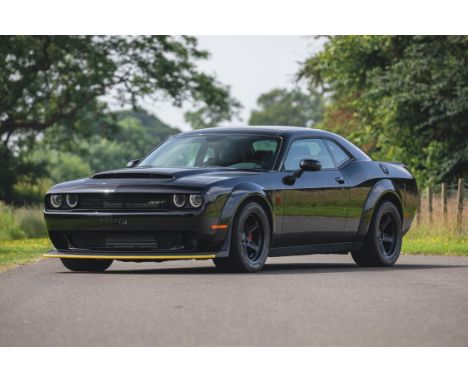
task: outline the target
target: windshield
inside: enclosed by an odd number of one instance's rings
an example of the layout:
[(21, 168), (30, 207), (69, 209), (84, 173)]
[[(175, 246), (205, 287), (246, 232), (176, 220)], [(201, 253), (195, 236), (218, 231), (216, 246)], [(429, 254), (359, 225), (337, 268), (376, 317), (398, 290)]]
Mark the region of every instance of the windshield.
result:
[(182, 136), (169, 140), (148, 155), (137, 167), (154, 167), (158, 168), (177, 167), (190, 168), (213, 167), (226, 167), (240, 169), (250, 169), (269, 170), (273, 167), (280, 144), (279, 138), (271, 137), (248, 135), (216, 135), (187, 136)]

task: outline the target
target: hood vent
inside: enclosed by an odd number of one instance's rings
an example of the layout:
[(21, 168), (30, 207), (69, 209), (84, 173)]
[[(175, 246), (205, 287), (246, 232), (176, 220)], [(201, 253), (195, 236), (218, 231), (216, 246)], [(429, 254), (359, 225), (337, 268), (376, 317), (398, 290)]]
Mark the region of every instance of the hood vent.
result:
[(169, 180), (174, 179), (174, 176), (166, 174), (162, 174), (145, 172), (111, 172), (107, 173), (97, 173), (91, 178), (96, 179), (113, 179), (117, 178), (122, 179), (164, 179)]

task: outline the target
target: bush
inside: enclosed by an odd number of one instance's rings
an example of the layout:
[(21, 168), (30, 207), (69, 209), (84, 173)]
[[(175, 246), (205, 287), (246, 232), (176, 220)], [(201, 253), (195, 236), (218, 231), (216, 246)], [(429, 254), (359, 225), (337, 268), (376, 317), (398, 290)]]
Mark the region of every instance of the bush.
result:
[(16, 206), (23, 205), (33, 205), (43, 203), (44, 196), (47, 191), (53, 184), (51, 180), (46, 178), (42, 178), (32, 182), (29, 180), (22, 180), (14, 185), (14, 196), (13, 201)]
[(41, 238), (47, 236), (47, 232), (44, 220), (42, 208), (22, 207), (23, 208), (16, 209), (14, 214), (20, 227), (28, 238)]
[(0, 240), (8, 240), (21, 239), (27, 236), (18, 223), (14, 213), (14, 210), (0, 202)]

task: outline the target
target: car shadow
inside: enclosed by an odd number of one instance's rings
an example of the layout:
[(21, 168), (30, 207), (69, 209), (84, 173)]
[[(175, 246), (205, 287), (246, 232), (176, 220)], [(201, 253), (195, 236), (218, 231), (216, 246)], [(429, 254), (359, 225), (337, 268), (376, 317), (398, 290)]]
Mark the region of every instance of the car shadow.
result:
[[(266, 264), (262, 271), (253, 275), (258, 276), (273, 274), (309, 274), (332, 273), (355, 272), (397, 272), (411, 270), (436, 269), (463, 268), (468, 268), (468, 265), (448, 265), (426, 264), (397, 264), (392, 267), (387, 268), (381, 267), (360, 267), (351, 263), (300, 263)], [(245, 273), (224, 273), (217, 270), (214, 266), (180, 267), (175, 266), (170, 268), (134, 269), (108, 270), (103, 273), (99, 272), (69, 272), (65, 271), (57, 273), (82, 274), (98, 273), (104, 275), (133, 275), (138, 274), (143, 275), (164, 274), (168, 275), (172, 274), (183, 275), (217, 275), (221, 276), (226, 275), (247, 276), (253, 274)]]

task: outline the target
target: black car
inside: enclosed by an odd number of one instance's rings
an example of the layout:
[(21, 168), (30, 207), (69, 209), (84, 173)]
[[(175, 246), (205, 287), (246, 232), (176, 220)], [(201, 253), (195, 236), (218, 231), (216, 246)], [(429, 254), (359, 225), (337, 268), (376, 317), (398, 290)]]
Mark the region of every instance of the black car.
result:
[(45, 197), (45, 219), (51, 241), (56, 249), (45, 256), (60, 258), (67, 268), (74, 271), (105, 271), (114, 260), (143, 262), (182, 259), (212, 259), (219, 270), (253, 272), (261, 270), (268, 256), (282, 256), (321, 253), (350, 253), (359, 266), (392, 266), (399, 256), (403, 237), (410, 227), (418, 205), (418, 191), (414, 176), (401, 164), (375, 161), (354, 145), (339, 135), (315, 129), (283, 127), (245, 127), (241, 128), (214, 128), (185, 132), (169, 139), (141, 160), (130, 161), (128, 168), (98, 173), (89, 178), (70, 181), (53, 186)]

